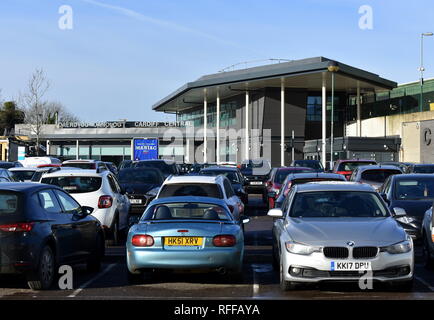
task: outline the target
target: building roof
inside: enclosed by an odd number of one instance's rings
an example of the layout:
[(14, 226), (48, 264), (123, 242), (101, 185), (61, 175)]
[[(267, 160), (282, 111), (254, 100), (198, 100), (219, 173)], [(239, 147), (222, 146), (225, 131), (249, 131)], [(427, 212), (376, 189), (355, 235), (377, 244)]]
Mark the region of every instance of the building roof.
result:
[[(336, 62), (340, 68), (336, 74), (335, 81), (336, 90), (355, 90), (358, 80), (362, 90), (372, 91), (381, 90), (389, 90), (396, 87), (397, 83), (380, 77), (376, 74), (360, 69), (323, 57), (310, 58), (281, 63), (267, 65), (228, 72), (222, 72), (203, 76), (195, 81), (187, 83), (153, 105), (153, 109), (159, 111), (180, 111), (194, 107), (203, 103), (204, 88), (207, 88), (207, 98), (211, 100), (215, 99), (218, 86), (220, 97), (223, 99), (235, 95), (237, 90), (254, 89), (269, 87), (280, 87), (281, 83), (281, 79), (285, 79), (285, 88), (296, 88), (317, 89), (321, 88), (322, 80), (321, 73), (326, 72), (330, 62)], [(327, 72), (327, 77), (329, 77), (330, 72)]]

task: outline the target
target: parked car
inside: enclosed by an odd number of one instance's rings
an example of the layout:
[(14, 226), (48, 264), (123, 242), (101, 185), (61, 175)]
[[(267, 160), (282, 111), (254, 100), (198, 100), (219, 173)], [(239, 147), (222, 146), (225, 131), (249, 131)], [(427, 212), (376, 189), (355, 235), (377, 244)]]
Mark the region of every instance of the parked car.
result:
[[(266, 181), (268, 180), (271, 169), (271, 165), (269, 161), (265, 160), (246, 160), (241, 163), (240, 170), (244, 177), (247, 183), (245, 188), (248, 193), (259, 194), (264, 194)], [(267, 200), (263, 198), (264, 202)]]
[(346, 177), (340, 174), (328, 173), (298, 173), (296, 174), (291, 174), (287, 176), (277, 194), (269, 194), (269, 197), (276, 197), (275, 206), (276, 208), (280, 208), (291, 188), (295, 185), (307, 183), (311, 182), (326, 181), (346, 181)]
[(273, 168), (270, 173), (269, 178), (266, 182), (263, 197), (269, 208), (273, 208), (278, 193), (285, 179), (289, 174), (306, 173), (311, 172), (315, 172), (315, 170), (311, 168), (307, 167), (281, 167), (279, 168)]
[(1, 263), (0, 274), (25, 274), (30, 289), (50, 289), (58, 272), (57, 267), (64, 264), (86, 263), (89, 271), (99, 271), (104, 253), (104, 233), (98, 220), (90, 216), (93, 208), (82, 206), (59, 187), (30, 183), (2, 183), (0, 187), (0, 249)]
[(425, 262), (425, 266), (431, 269), (434, 269), (434, 237), (433, 220), (433, 216), (432, 211), (433, 207), (432, 206), (425, 212), (422, 224), (422, 236), (421, 234), (423, 253), (423, 257)]
[(37, 167), (41, 165), (61, 165), (61, 161), (57, 158), (49, 156), (37, 156), (35, 157), (25, 157), (24, 160), (19, 160), (23, 167)]
[(407, 168), (406, 172), (409, 173), (422, 173), (430, 174), (434, 173), (434, 164), (412, 164)]
[(238, 168), (234, 167), (226, 167), (216, 166), (214, 167), (210, 167), (202, 169), (199, 173), (200, 175), (215, 176), (219, 175), (223, 175), (228, 178), (234, 190), (236, 195), (240, 198), (245, 205), (248, 204), (248, 195), (244, 188), (246, 183), (241, 173)]
[(31, 182), (38, 182), (40, 183), (42, 178), (44, 174), (49, 173), (60, 171), (69, 171), (74, 170), (72, 171), (82, 170), (81, 168), (75, 167), (64, 167), (60, 166), (62, 167), (49, 167), (37, 168), (31, 179)]
[(342, 174), (347, 178), (345, 179), (349, 180), (355, 168), (359, 166), (374, 165), (378, 164), (373, 160), (367, 160), (353, 159), (351, 160), (337, 160), (334, 165), (332, 172), (335, 173)]
[(95, 169), (99, 171), (109, 170), (107, 166), (104, 162), (97, 160), (67, 160), (62, 163), (62, 167), (74, 167), (82, 169)]
[(413, 163), (407, 162), (400, 162), (388, 161), (384, 161), (386, 162), (381, 162), (378, 164), (383, 165), (393, 165), (399, 167), (402, 171), (403, 173), (407, 173), (408, 169)]
[(380, 190), (383, 184), (389, 176), (397, 174), (401, 174), (403, 173), (401, 169), (395, 166), (381, 165), (370, 165), (368, 166), (360, 166), (355, 169), (352, 174), (349, 180), (352, 181), (362, 183), (366, 183), (372, 186), (376, 191)]
[[(280, 286), (283, 291), (295, 289), (298, 283), (315, 283), (331, 281), (359, 281), (361, 276), (368, 271), (372, 271), (372, 280), (392, 284), (406, 290), (412, 290), (414, 270), (414, 252), (412, 239), (396, 221), (376, 191), (370, 185), (348, 182), (317, 182), (294, 186), (281, 208), (270, 209), (268, 215), (275, 218), (273, 228), (273, 265), (278, 268), (280, 277)], [(394, 217), (402, 214), (398, 211)]]
[(16, 181), (25, 182), (30, 182), (34, 181), (33, 178), (37, 172), (43, 173), (48, 172), (48, 171), (53, 168), (47, 168), (27, 167), (21, 167), (17, 168), (12, 168), (8, 169), (12, 174), (15, 177)]
[(95, 170), (60, 170), (42, 175), (41, 183), (49, 184), (58, 186), (67, 192), (80, 203), (89, 207), (93, 208), (92, 216), (98, 219), (108, 235), (112, 237), (114, 243), (119, 244), (121, 235), (127, 232), (129, 225), (129, 214), (130, 204), (127, 196), (120, 186), (116, 177), (108, 170), (99, 173)]
[(430, 174), (403, 174), (399, 175), (393, 175), (388, 178), (379, 192), (388, 205), (389, 209), (403, 214), (397, 220), (403, 227), (410, 236), (417, 240), (421, 238), (422, 223), (425, 212), (432, 206), (434, 198), (434, 175)]
[(130, 209), (130, 215), (142, 215), (146, 207), (156, 196), (164, 180), (162, 173), (158, 169), (143, 167), (141, 168), (128, 168), (120, 170), (118, 177), (121, 186), (125, 191), (131, 204)]
[(179, 167), (174, 161), (170, 160), (165, 160), (160, 159), (156, 160), (144, 160), (135, 162), (133, 166), (135, 168), (139, 168), (146, 167), (155, 168), (159, 170), (160, 170), (164, 177), (165, 178), (169, 177), (171, 175), (179, 175), (180, 173)]
[(23, 167), (23, 166), (20, 162), (16, 161), (9, 162), (5, 161), (0, 161), (0, 168), (4, 169), (8, 169), (16, 167)]
[(215, 177), (205, 176), (172, 176), (165, 180), (159, 191), (156, 198), (162, 198), (182, 196), (210, 197), (223, 200), (229, 208), (232, 215), (238, 220), (240, 219), (244, 212), (244, 206), (241, 200), (235, 193), (230, 182), (226, 177), (220, 175)]
[(131, 227), (128, 234), (126, 249), (128, 280), (132, 283), (143, 282), (143, 275), (148, 274), (153, 270), (189, 270), (194, 269), (213, 270), (223, 274), (240, 275), (242, 270), (244, 247), (244, 240), (242, 228), (243, 223), (247, 223), (248, 219), (243, 217), (242, 221), (234, 217), (230, 212), (224, 200), (215, 198), (203, 197), (180, 196), (155, 199), (149, 204), (139, 223)]
[(3, 181), (14, 182), (19, 182), (19, 181), (12, 172), (8, 169), (6, 169), (0, 168), (0, 179), (1, 177)]
[(324, 172), (324, 168), (320, 160), (310, 160), (304, 159), (306, 160), (296, 160), (292, 161), (291, 166), (292, 167), (306, 167), (311, 168), (316, 172)]
[(116, 166), (113, 162), (104, 162), (108, 169), (109, 170), (115, 175), (119, 174), (118, 173), (118, 170)]
[(130, 160), (123, 160), (119, 165), (118, 169), (119, 171), (126, 168), (130, 168), (133, 167), (134, 163), (134, 161)]

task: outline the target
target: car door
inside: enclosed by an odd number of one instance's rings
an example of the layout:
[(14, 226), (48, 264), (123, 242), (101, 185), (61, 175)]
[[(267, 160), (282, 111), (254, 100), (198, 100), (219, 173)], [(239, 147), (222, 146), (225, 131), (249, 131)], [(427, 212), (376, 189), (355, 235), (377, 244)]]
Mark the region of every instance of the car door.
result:
[(77, 238), (76, 254), (75, 254), (78, 259), (82, 259), (90, 254), (94, 248), (96, 236), (95, 231), (95, 224), (94, 220), (86, 216), (83, 216), (80, 214), (82, 209), (80, 205), (77, 201), (64, 191), (55, 189), (54, 192), (57, 197), (62, 208), (63, 214), (68, 216), (71, 220), (74, 228), (77, 232), (78, 240)]
[(236, 220), (239, 220), (242, 213), (243, 212), (240, 212), (241, 205), (241, 201), (238, 196), (237, 197), (235, 193), (233, 190), (232, 186), (227, 178), (223, 180), (223, 185), (225, 196), (229, 204), (234, 207), (233, 215)]
[(68, 215), (64, 214), (61, 206), (51, 187), (37, 192), (32, 195), (32, 200), (34, 204), (42, 208), (46, 212), (47, 216), (50, 221), (51, 231), (56, 241), (59, 261), (67, 263), (75, 259), (77, 248), (77, 244), (79, 240), (79, 235), (77, 229), (75, 229), (73, 220), (72, 219), (72, 215)]
[(128, 227), (128, 218), (129, 208), (130, 204), (127, 196), (121, 193), (121, 188), (115, 177), (111, 174), (108, 174), (107, 177), (110, 187), (114, 195), (114, 204), (116, 207), (118, 211), (119, 217), (119, 226), (120, 230), (121, 230)]

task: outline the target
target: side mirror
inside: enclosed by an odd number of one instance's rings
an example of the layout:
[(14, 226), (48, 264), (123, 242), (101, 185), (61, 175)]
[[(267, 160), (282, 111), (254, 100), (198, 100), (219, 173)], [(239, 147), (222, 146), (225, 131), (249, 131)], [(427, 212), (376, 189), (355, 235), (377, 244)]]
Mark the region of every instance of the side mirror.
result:
[(86, 206), (82, 206), (81, 209), (81, 214), (85, 216), (90, 215), (91, 215), (94, 210), (92, 207)]
[(274, 209), (270, 209), (267, 214), (268, 216), (277, 218), (281, 218), (283, 217), (283, 213), (281, 209), (279, 208), (272, 208)]
[(401, 217), (406, 216), (406, 212), (405, 209), (397, 207), (395, 207), (392, 209), (395, 215), (395, 217)]
[(241, 215), (240, 220), (242, 223), (242, 224), (246, 224), (250, 222), (250, 218), (246, 216), (242, 216)]

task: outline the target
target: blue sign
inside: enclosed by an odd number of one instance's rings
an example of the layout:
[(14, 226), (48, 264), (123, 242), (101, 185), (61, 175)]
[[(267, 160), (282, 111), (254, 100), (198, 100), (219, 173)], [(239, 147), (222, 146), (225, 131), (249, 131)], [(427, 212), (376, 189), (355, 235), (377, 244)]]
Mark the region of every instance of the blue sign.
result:
[(143, 138), (137, 138), (139, 139), (134, 139), (133, 144), (133, 152), (134, 158), (132, 159), (136, 161), (141, 160), (147, 160), (158, 159), (158, 139), (152, 138), (147, 139)]

